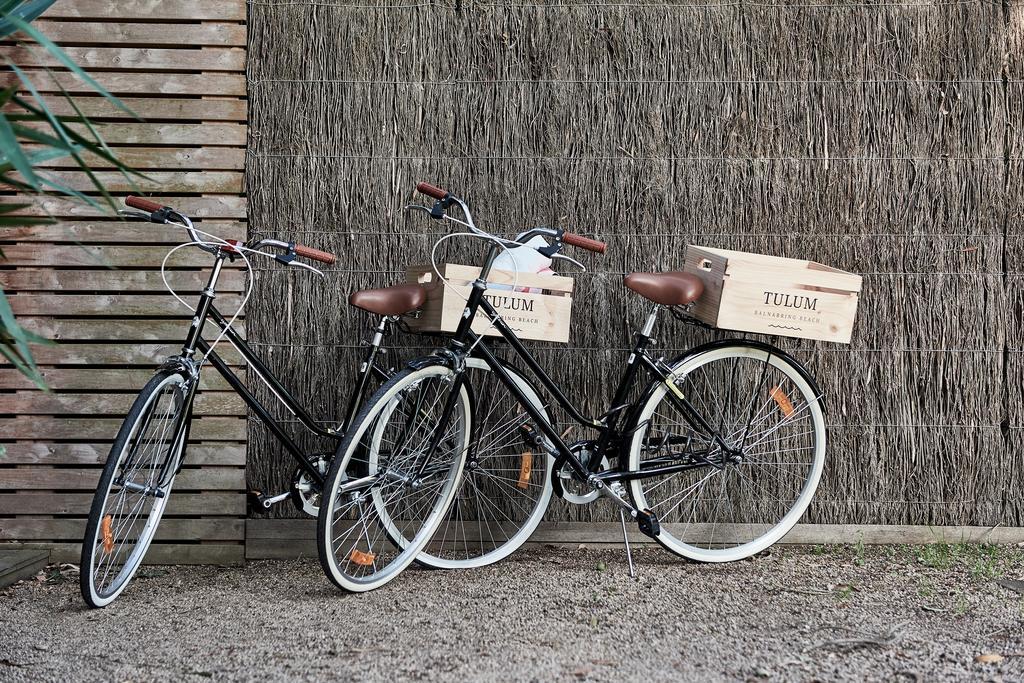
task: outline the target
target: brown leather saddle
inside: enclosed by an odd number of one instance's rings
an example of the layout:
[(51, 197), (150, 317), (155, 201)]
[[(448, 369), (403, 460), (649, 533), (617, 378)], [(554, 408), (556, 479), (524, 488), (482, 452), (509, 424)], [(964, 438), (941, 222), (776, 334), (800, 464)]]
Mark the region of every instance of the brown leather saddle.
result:
[(396, 316), (408, 314), (422, 307), (427, 298), (427, 290), (424, 286), (417, 284), (407, 284), (375, 289), (370, 289), (358, 291), (351, 294), (348, 301), (350, 305), (374, 314), (389, 316)]
[(668, 306), (682, 306), (691, 303), (700, 297), (704, 290), (704, 285), (700, 278), (690, 273), (673, 271), (658, 273), (632, 273), (625, 276), (624, 283), (626, 287), (655, 303)]

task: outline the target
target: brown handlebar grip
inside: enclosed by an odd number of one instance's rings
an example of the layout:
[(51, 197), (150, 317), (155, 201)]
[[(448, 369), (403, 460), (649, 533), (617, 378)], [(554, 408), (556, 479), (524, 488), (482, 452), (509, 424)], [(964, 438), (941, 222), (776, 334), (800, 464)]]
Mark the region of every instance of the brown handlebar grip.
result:
[(439, 200), (445, 199), (449, 194), (447, 191), (425, 182), (419, 182), (416, 187), (417, 191), (421, 193)]
[(564, 232), (562, 238), (564, 243), (591, 251), (602, 254), (606, 252), (607, 247), (606, 243), (569, 232)]
[(151, 213), (158, 211), (163, 208), (163, 205), (150, 200), (135, 196), (128, 196), (125, 200), (125, 204), (130, 207)]
[(313, 248), (297, 244), (294, 248), (296, 255), (321, 262), (330, 265), (335, 263), (337, 259), (336, 255)]

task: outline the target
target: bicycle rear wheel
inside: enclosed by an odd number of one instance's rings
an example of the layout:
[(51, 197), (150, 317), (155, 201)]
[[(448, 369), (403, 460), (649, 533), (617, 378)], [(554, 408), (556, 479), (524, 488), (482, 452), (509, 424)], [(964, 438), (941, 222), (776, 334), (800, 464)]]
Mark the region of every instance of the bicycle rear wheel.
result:
[(187, 379), (179, 373), (164, 371), (153, 377), (140, 393), (122, 424), (109, 455), (93, 500), (83, 542), (80, 570), (80, 588), (85, 602), (92, 607), (105, 607), (122, 592), (136, 572), (150, 546), (167, 504), (184, 446), (187, 431), (182, 423), (187, 418), (190, 396)]
[[(351, 592), (364, 592), (384, 585), (411, 563), (438, 527), (456, 494), (470, 439), (471, 407), (467, 390), (451, 369), (442, 365), (429, 365), (424, 368), (403, 370), (381, 387), (360, 411), (332, 461), (318, 518), (318, 551), (324, 572), (338, 587)], [(370, 460), (366, 454), (375, 443), (376, 456)]]
[(722, 562), (738, 560), (760, 552), (782, 538), (794, 526), (811, 502), (823, 469), (826, 437), (821, 399), (794, 364), (762, 347), (739, 342), (683, 359), (675, 369), (676, 386), (737, 454), (726, 453), (711, 437), (691, 427), (665, 381), (658, 384), (640, 409), (629, 453), (628, 467), (631, 472), (686, 465), (690, 468), (631, 480), (629, 486), (635, 506), (654, 511), (662, 525), (657, 541), (672, 552), (697, 561)]
[[(458, 493), (437, 531), (415, 560), (420, 565), (441, 569), (458, 569), (482, 567), (504, 559), (527, 541), (542, 520), (552, 494), (550, 473), (555, 459), (543, 449), (530, 444), (526, 439), (528, 432), (539, 433), (539, 429), (507, 387), (481, 358), (468, 358), (464, 372), (472, 405), (472, 438)], [(509, 366), (504, 369), (535, 408), (547, 418), (548, 413), (540, 398), (528, 381)], [(367, 453), (372, 462), (383, 446), (375, 440)], [(386, 510), (380, 510), (381, 517), (386, 516)]]

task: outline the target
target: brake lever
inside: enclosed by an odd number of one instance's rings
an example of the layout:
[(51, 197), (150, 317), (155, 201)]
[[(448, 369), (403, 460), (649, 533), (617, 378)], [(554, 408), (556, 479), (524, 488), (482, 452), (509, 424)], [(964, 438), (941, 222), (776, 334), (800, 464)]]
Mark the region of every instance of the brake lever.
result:
[(560, 259), (568, 261), (573, 264), (577, 266), (582, 272), (586, 272), (586, 267), (581, 263), (573, 258), (560, 253), (555, 253), (549, 257), (553, 261), (556, 259)]
[(297, 260), (292, 260), (285, 265), (296, 267), (299, 267), (310, 271), (316, 274), (325, 279), (327, 278), (324, 273), (320, 270), (312, 266)]
[(420, 210), (432, 215), (434, 211), (429, 207), (423, 205), (415, 204), (410, 204), (405, 206), (403, 210), (405, 211)]
[(128, 209), (119, 209), (117, 212), (119, 216), (124, 218), (149, 222), (151, 221), (151, 214), (140, 211)]

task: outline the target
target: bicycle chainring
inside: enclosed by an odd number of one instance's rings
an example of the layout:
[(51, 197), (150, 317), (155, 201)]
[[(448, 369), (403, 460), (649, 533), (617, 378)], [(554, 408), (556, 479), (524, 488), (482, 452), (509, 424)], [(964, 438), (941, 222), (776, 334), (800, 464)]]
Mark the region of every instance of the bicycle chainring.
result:
[[(563, 489), (562, 498), (571, 504), (584, 505), (591, 503), (599, 497), (600, 492), (586, 483), (578, 480), (574, 475), (570, 466), (566, 463), (557, 473)], [(602, 457), (601, 470), (607, 469), (611, 466), (607, 457)], [(584, 463), (589, 457), (589, 452), (581, 451), (578, 456)]]

